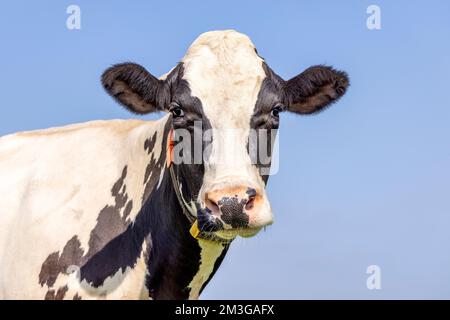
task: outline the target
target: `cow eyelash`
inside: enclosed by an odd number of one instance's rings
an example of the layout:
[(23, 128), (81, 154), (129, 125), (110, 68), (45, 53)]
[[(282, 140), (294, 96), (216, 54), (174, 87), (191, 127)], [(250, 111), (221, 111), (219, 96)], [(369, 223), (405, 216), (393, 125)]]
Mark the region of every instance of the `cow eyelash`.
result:
[(184, 116), (184, 111), (178, 103), (174, 102), (172, 102), (170, 106), (169, 110), (172, 114), (174, 118), (180, 118)]
[(284, 111), (284, 106), (280, 104), (278, 104), (274, 106), (271, 111), (271, 116), (275, 118), (278, 118), (280, 113)]

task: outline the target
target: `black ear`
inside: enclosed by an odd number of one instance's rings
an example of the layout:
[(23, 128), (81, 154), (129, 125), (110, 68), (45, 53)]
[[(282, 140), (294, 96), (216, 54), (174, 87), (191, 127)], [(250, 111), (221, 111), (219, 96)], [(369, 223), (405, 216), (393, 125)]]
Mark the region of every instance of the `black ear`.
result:
[(339, 99), (346, 91), (349, 85), (349, 79), (346, 73), (342, 71), (335, 70), (331, 67), (325, 66), (314, 66), (309, 68), (295, 77), (285, 82), (284, 87), (284, 93), (287, 106), (289, 111), (301, 114), (310, 114), (319, 112)]
[(139, 114), (145, 114), (159, 110), (163, 110), (166, 105), (169, 98), (169, 90), (164, 80), (160, 80), (153, 76), (143, 67), (137, 64), (131, 63), (123, 63), (112, 66), (103, 73), (101, 80), (103, 86), (108, 93), (118, 102), (132, 112)]

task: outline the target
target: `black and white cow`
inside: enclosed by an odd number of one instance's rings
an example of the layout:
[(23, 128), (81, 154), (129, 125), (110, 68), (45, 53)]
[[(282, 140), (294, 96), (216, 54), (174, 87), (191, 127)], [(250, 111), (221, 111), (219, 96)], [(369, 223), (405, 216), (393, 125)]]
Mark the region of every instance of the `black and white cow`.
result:
[[(17, 133), (0, 138), (0, 298), (51, 299), (196, 299), (221, 264), (231, 241), (237, 236), (251, 236), (272, 222), (272, 214), (265, 190), (267, 175), (261, 175), (261, 164), (252, 162), (249, 153), (249, 131), (278, 128), (280, 112), (286, 111), (302, 114), (319, 112), (342, 96), (350, 81), (345, 73), (326, 66), (314, 66), (286, 82), (276, 75), (259, 55), (248, 37), (232, 30), (203, 33), (191, 46), (182, 61), (164, 77), (158, 79), (139, 65), (130, 63), (116, 65), (106, 70), (102, 77), (102, 83), (107, 92), (130, 111), (140, 114), (163, 111), (168, 114), (156, 122), (129, 120), (97, 121), (38, 131)], [(175, 130), (184, 129), (195, 135), (194, 123), (201, 123), (201, 130), (213, 129), (211, 139), (203, 141), (201, 147), (209, 150), (201, 163), (174, 163)], [(229, 128), (239, 129), (240, 133), (230, 137), (220, 133)], [(236, 162), (220, 161), (231, 155)]]

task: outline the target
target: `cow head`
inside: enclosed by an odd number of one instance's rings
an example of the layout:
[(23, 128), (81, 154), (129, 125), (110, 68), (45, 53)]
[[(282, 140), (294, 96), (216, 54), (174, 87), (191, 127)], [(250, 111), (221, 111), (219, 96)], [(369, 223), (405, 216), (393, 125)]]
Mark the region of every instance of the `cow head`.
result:
[[(132, 112), (142, 114), (158, 111), (170, 112), (175, 140), (188, 142), (189, 148), (184, 147), (178, 155), (184, 160), (176, 163), (175, 170), (183, 200), (197, 213), (198, 225), (201, 230), (217, 234), (223, 238), (234, 238), (237, 234), (250, 237), (272, 222), (272, 213), (265, 189), (270, 161), (274, 138), (280, 122), (280, 113), (285, 111), (305, 115), (319, 112), (340, 98), (345, 92), (349, 84), (347, 74), (327, 66), (317, 66), (311, 67), (289, 80), (285, 81), (272, 71), (258, 54), (250, 39), (245, 35), (230, 30), (209, 32), (201, 35), (191, 46), (182, 61), (163, 78), (157, 79), (141, 66), (133, 63), (118, 64), (105, 71), (102, 78), (103, 85), (110, 95)], [(263, 145), (268, 159), (261, 161), (258, 156)]]

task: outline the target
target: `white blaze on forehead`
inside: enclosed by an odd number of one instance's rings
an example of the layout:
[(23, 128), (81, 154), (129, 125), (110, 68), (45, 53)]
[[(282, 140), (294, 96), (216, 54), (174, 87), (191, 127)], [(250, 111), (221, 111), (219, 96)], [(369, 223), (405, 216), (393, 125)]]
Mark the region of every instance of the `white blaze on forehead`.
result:
[(204, 33), (197, 38), (191, 46), (182, 61), (184, 65), (184, 77), (189, 83), (192, 94), (200, 99), (205, 113), (214, 128), (243, 128), (248, 127), (249, 123), (265, 73), (262, 66), (263, 60), (256, 53), (254, 45), (248, 37), (235, 31), (229, 30), (227, 31), (216, 31)]
[[(254, 45), (247, 36), (232, 30), (203, 33), (197, 38), (191, 46), (182, 61), (184, 65), (184, 79), (188, 81), (192, 96), (199, 98), (202, 104), (204, 113), (210, 122), (213, 129), (213, 140), (210, 158), (206, 159), (204, 187), (209, 184), (227, 180), (237, 184), (236, 179), (228, 179), (232, 177), (240, 177), (241, 181), (256, 187), (264, 187), (255, 167), (251, 163), (247, 149), (247, 145), (250, 128), (250, 122), (262, 83), (266, 76), (263, 67), (263, 59), (257, 55)], [(224, 158), (232, 155), (232, 161)], [(238, 130), (234, 133), (229, 129)], [(210, 165), (216, 163), (221, 165)]]

